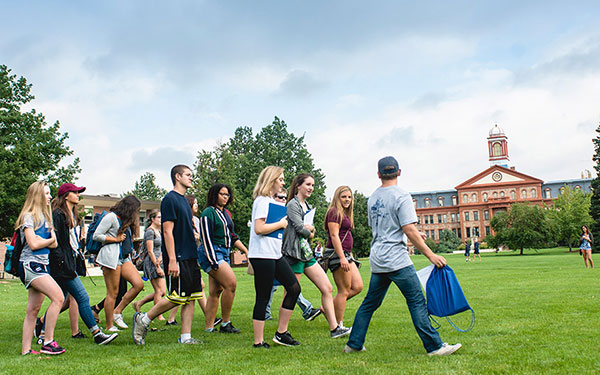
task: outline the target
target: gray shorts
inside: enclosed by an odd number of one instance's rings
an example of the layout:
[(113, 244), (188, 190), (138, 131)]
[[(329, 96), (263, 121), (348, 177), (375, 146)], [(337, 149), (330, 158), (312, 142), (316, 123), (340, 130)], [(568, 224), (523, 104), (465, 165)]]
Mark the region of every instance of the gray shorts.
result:
[(45, 265), (34, 261), (27, 262), (19, 262), (19, 275), (20, 279), (26, 288), (29, 289), (31, 282), (40, 277), (49, 276), (49, 265)]
[(117, 266), (121, 266), (125, 263), (132, 262), (131, 255), (131, 253), (124, 258), (119, 257), (117, 264)]

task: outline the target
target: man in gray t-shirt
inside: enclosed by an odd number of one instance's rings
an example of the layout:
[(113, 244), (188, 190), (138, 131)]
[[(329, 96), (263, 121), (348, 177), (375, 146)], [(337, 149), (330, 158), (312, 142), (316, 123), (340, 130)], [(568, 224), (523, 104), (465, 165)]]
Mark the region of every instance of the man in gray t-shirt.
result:
[(372, 315), (382, 303), (391, 282), (395, 283), (406, 299), (414, 326), (429, 356), (449, 355), (460, 348), (461, 344), (450, 345), (443, 343), (438, 333), (430, 324), (426, 303), (417, 274), (407, 251), (407, 238), (437, 267), (442, 268), (447, 264), (444, 258), (433, 253), (425, 243), (424, 239), (415, 226), (417, 218), (410, 194), (397, 186), (397, 179), (401, 173), (396, 158), (389, 156), (378, 161), (378, 174), (382, 184), (371, 196), (368, 201), (368, 221), (372, 229), (373, 237), (370, 256), (371, 274), (369, 289), (355, 316), (351, 334), (344, 350), (346, 352), (365, 351), (364, 343)]

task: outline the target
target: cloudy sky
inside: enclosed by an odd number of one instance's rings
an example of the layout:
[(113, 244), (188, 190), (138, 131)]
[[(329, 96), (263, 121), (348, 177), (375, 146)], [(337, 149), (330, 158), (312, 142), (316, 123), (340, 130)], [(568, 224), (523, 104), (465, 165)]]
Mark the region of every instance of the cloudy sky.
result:
[(196, 153), (230, 137), (237, 126), (251, 126), (256, 132), (279, 116), (297, 136), (303, 134), (317, 166), (324, 171), (329, 194), (342, 183), (368, 194), (376, 187), (376, 161), (387, 154), (395, 155), (403, 168), (402, 186), (411, 191), (450, 189), (489, 166), (486, 136), (496, 122), (509, 138), (510, 163), (520, 171), (546, 181), (579, 177), (581, 170), (592, 170), (593, 138), (600, 119), (600, 7), (599, 1), (510, 1), (495, 2), (448, 1), (179, 1), (165, 2), (143, 1), (31, 1), (4, 3), (0, 34), (0, 62), (33, 84), (34, 106), (51, 123), (58, 119), (83, 167), (79, 181), (92, 193), (120, 193), (131, 188), (146, 170), (154, 173), (163, 187), (170, 188), (168, 170), (176, 163), (193, 164)]

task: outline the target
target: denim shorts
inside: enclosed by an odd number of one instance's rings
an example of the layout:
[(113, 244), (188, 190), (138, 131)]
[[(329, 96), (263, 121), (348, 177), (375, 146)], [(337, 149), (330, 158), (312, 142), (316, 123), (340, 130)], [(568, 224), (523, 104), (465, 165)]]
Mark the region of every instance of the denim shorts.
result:
[[(230, 265), (230, 249), (218, 245), (214, 245), (213, 248), (214, 248), (217, 264), (221, 265), (220, 264), (225, 262)], [(211, 265), (206, 255), (203, 245), (200, 245), (198, 249), (198, 262), (203, 270), (208, 274), (212, 269)]]

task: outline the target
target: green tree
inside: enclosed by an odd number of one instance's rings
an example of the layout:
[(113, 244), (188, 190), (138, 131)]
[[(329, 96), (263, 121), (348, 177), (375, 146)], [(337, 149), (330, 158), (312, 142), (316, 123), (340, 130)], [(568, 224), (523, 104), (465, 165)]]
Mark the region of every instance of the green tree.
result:
[(76, 175), (80, 172), (79, 163), (79, 158), (75, 158), (71, 163), (65, 164), (65, 158), (73, 155), (73, 151), (65, 144), (69, 134), (60, 132), (58, 120), (53, 125), (47, 126), (44, 115), (33, 109), (26, 111), (22, 110), (23, 106), (31, 102), (35, 98), (31, 93), (31, 86), (25, 78), (11, 74), (11, 70), (6, 65), (0, 65), (0, 213), (0, 237), (4, 238), (10, 236), (13, 231), (13, 226), (24, 202), (28, 186), (38, 179), (45, 178), (49, 183), (54, 193), (60, 184), (66, 182), (75, 182)]
[(516, 203), (511, 206), (508, 212), (501, 212), (495, 215), (491, 222), (491, 225), (495, 232), (495, 236), (488, 236), (488, 244), (494, 247), (505, 245), (512, 249), (520, 249), (520, 256), (525, 248), (532, 248), (534, 249), (543, 247), (548, 243), (549, 227), (548, 222), (543, 208), (537, 205), (531, 205), (527, 203)]
[(354, 242), (353, 246), (353, 250), (357, 257), (365, 257), (369, 256), (372, 239), (372, 231), (368, 224), (368, 217), (367, 198), (361, 193), (355, 190), (354, 195), (354, 222), (355, 228), (352, 232)]
[(454, 232), (446, 229), (444, 229), (440, 235), (440, 242), (438, 247), (438, 251), (441, 252), (449, 253), (457, 249), (461, 242), (461, 241)]
[[(437, 253), (439, 251), (439, 247), (437, 243), (432, 238), (428, 237), (425, 240), (425, 244), (435, 253)], [(415, 245), (415, 253), (419, 252), (418, 251), (418, 250)]]
[(156, 184), (156, 178), (152, 172), (147, 172), (141, 176), (139, 181), (136, 182), (132, 191), (125, 192), (120, 196), (124, 197), (129, 195), (133, 195), (140, 199), (147, 200), (160, 201), (167, 194), (167, 190), (161, 187)]
[(253, 189), (261, 170), (268, 165), (276, 165), (284, 168), (286, 187), (289, 187), (294, 176), (300, 173), (309, 173), (313, 175), (315, 180), (315, 189), (309, 201), (312, 206), (316, 208), (315, 226), (318, 237), (325, 238), (326, 234), (323, 227), (324, 216), (328, 205), (324, 194), (325, 188), (324, 175), (320, 169), (315, 167), (311, 154), (307, 150), (304, 140), (304, 135), (299, 137), (288, 131), (286, 123), (275, 116), (272, 123), (264, 127), (255, 135), (250, 127), (238, 127), (235, 131), (233, 137), (226, 142), (218, 145), (212, 151), (202, 150), (198, 153), (193, 167), (195, 180), (193, 192), (197, 197), (201, 210), (205, 205), (206, 194), (211, 185), (218, 183), (224, 183), (232, 187), (234, 191), (234, 202), (229, 208), (232, 213), (237, 233), (246, 244), (249, 238), (249, 229), (247, 224), (250, 219), (253, 200), (252, 195)]
[[(590, 214), (593, 220), (590, 228), (595, 241), (599, 241), (600, 237), (600, 123), (596, 130), (596, 136), (593, 140), (594, 148), (594, 153), (593, 158), (594, 164), (594, 168), (596, 172), (596, 177), (591, 181), (592, 192), (590, 210)], [(597, 252), (598, 246), (592, 246), (593, 251)]]
[(572, 251), (572, 247), (573, 243), (578, 243), (582, 225), (589, 225), (593, 222), (590, 214), (591, 194), (583, 192), (579, 189), (574, 189), (565, 185), (560, 194), (548, 211), (549, 217), (555, 230), (557, 240), (569, 246), (569, 251)]

